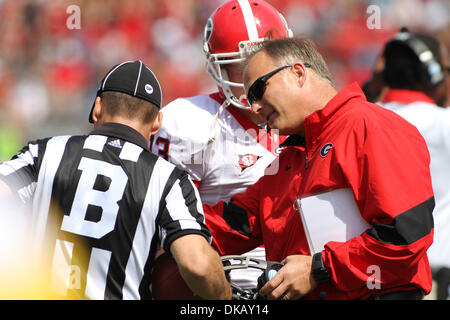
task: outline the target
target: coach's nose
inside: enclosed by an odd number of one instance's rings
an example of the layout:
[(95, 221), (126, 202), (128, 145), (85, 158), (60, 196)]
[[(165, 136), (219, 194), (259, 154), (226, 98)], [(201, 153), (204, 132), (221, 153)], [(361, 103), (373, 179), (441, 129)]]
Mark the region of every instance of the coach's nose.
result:
[(262, 110), (263, 110), (263, 106), (258, 102), (253, 102), (252, 106), (251, 104), (252, 111), (256, 113), (261, 114)]

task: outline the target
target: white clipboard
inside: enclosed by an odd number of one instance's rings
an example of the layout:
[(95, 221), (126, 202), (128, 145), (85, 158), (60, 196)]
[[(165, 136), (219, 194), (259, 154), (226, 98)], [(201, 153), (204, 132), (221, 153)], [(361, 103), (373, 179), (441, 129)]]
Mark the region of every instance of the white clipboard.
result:
[(353, 195), (351, 189), (338, 189), (303, 198), (297, 198), (297, 204), (308, 243), (311, 255), (323, 250), (326, 243), (330, 241), (345, 242), (350, 239), (358, 236), (370, 227), (370, 226), (361, 216)]

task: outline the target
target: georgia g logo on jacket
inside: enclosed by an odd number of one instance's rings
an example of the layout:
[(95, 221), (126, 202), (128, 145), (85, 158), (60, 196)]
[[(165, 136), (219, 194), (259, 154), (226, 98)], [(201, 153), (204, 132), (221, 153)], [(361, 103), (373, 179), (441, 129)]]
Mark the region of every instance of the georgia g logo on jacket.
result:
[(333, 145), (333, 143), (326, 143), (320, 150), (320, 154), (323, 159), (329, 152)]

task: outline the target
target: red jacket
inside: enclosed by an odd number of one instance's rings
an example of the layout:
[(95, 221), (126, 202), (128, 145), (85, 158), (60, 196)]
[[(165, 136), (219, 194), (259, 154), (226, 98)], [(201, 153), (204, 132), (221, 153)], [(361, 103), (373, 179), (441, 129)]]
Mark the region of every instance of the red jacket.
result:
[[(319, 285), (307, 298), (317, 298), (320, 292), (325, 292), (328, 299), (345, 299), (366, 298), (386, 292), (422, 288), (427, 294), (431, 289), (431, 275), (426, 251), (432, 242), (434, 200), (429, 169), (429, 154), (425, 142), (415, 127), (394, 113), (374, 104), (367, 102), (362, 91), (356, 84), (352, 84), (338, 93), (323, 109), (313, 113), (305, 119), (305, 138), (295, 135), (289, 137), (285, 142), (286, 148), (272, 165), (279, 165), (278, 174), (264, 176), (244, 193), (234, 196), (229, 203), (220, 202), (214, 206), (204, 205), (206, 221), (213, 234), (213, 242), (221, 254), (241, 254), (261, 244), (265, 244), (267, 261), (280, 261), (289, 255), (310, 253), (298, 211), (293, 208), (295, 198), (341, 188), (351, 188), (361, 215), (372, 226), (360, 235), (345, 242), (328, 242), (322, 252), (324, 262), (331, 276), (331, 282)], [(373, 273), (369, 271), (372, 265), (378, 266), (381, 273), (380, 290), (370, 289), (366, 282)], [(327, 154), (325, 145), (333, 143)]]

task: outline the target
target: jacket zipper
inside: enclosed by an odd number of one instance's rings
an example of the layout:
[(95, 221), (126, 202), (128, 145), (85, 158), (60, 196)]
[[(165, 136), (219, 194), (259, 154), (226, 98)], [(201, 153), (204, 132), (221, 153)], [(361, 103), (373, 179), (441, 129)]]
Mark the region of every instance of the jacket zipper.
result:
[(307, 135), (306, 131), (307, 131), (305, 127), (304, 131), (305, 130), (304, 134), (305, 134), (304, 138), (305, 152), (305, 170), (309, 169), (308, 168), (308, 156), (307, 139)]

